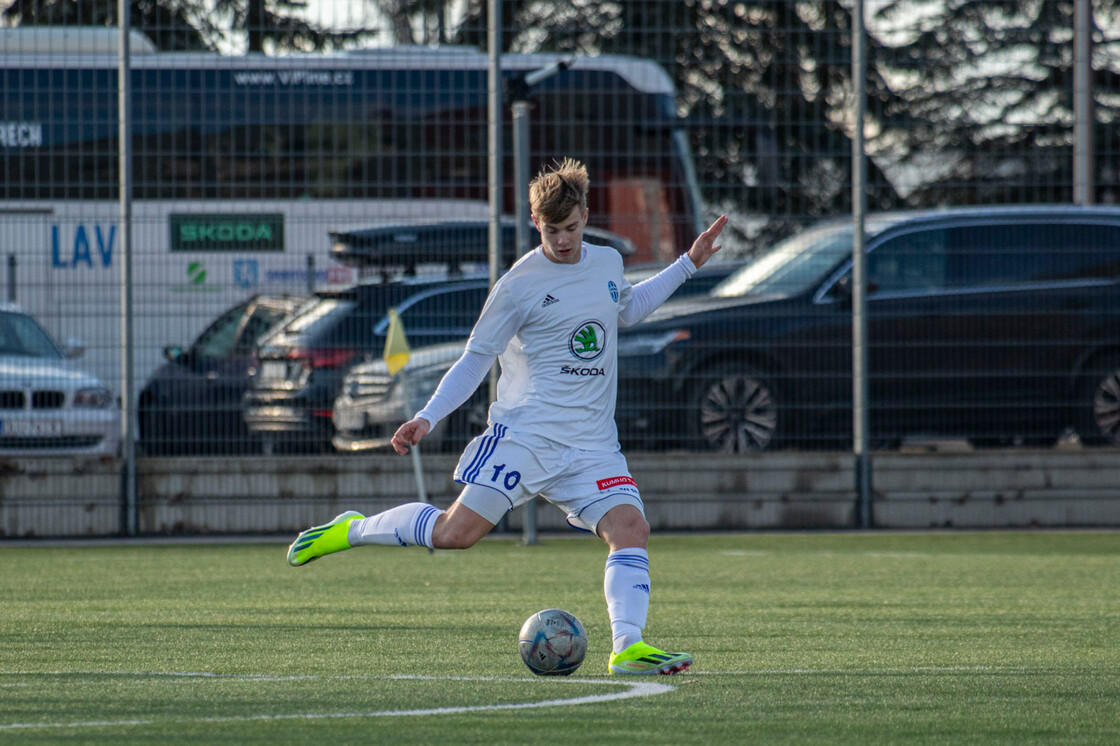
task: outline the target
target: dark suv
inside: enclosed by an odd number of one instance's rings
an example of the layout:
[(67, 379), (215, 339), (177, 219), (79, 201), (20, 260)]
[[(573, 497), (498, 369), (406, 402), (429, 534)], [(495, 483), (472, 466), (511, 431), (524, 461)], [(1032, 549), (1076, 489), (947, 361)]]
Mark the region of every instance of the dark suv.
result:
[[(977, 447), (1010, 444), (1050, 445), (1072, 426), (1084, 444), (1120, 444), (1120, 208), (1026, 205), (872, 215), (866, 223), (871, 442), (889, 448), (906, 436), (965, 437)], [(644, 322), (620, 333), (619, 424), (623, 439), (632, 445), (689, 446), (728, 452), (755, 451), (787, 446), (845, 447), (852, 431), (852, 223), (843, 220), (819, 225), (786, 240), (726, 280), (701, 300), (667, 304)]]
[(318, 292), (310, 303), (263, 339), (258, 345), (256, 363), (250, 371), (250, 386), (244, 398), (243, 415), (249, 430), (267, 445), (317, 451), (329, 448), (333, 432), (332, 422), (333, 406), (346, 371), (356, 363), (381, 357), (388, 329), (387, 310), (396, 307), (411, 346), (415, 347), (467, 338), (487, 295), (488, 277), (467, 276), (456, 279), (405, 278), (386, 282), (367, 282), (342, 291)]

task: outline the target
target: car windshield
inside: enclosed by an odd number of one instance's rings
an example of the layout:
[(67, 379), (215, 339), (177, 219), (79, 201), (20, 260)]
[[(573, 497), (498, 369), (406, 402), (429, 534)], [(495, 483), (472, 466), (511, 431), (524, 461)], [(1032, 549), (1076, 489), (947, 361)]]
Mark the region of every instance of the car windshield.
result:
[(730, 276), (712, 289), (711, 295), (728, 298), (749, 295), (794, 295), (808, 290), (822, 279), (822, 275), (850, 254), (852, 241), (852, 226), (831, 224), (801, 232), (779, 243), (772, 249)]
[(35, 320), (25, 314), (8, 312), (0, 312), (0, 355), (4, 355), (59, 359), (63, 357), (60, 351), (48, 334), (41, 328)]

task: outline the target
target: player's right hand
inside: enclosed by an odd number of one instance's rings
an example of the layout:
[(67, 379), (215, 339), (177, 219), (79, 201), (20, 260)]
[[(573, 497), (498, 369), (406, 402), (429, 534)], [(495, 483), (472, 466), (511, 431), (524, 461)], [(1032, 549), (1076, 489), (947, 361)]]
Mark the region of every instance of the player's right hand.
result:
[(410, 447), (416, 445), (431, 429), (430, 423), (425, 419), (417, 417), (401, 425), (392, 438), (391, 445), (398, 454), (403, 455), (408, 453)]

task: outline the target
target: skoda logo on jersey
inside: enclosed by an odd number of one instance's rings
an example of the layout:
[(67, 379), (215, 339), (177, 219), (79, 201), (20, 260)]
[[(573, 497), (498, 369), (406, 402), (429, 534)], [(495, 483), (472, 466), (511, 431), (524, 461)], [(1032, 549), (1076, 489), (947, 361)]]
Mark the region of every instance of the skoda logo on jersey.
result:
[(612, 299), (616, 304), (619, 300), (619, 294), (617, 286), (613, 281), (608, 281), (608, 289)]
[(593, 360), (599, 357), (603, 351), (603, 344), (605, 340), (605, 328), (599, 321), (590, 320), (581, 323), (571, 334), (569, 340), (569, 350), (576, 358), (586, 361)]

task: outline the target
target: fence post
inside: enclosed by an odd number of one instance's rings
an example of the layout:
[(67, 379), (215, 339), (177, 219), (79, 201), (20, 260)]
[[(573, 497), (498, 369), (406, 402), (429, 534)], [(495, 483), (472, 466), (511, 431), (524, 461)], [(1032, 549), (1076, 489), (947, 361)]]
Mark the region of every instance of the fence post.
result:
[(7, 300), (11, 303), (15, 303), (17, 299), (17, 260), (15, 254), (9, 254), (7, 264), (8, 269), (7, 280)]
[(121, 261), (120, 280), (121, 384), (121, 417), (125, 520), (124, 530), (130, 537), (139, 533), (135, 438), (134, 319), (133, 295), (132, 238), (132, 168), (131, 112), (130, 7), (128, 0), (118, 0), (117, 7), (119, 27), (118, 70), (118, 131), (120, 250)]
[(871, 489), (872, 471), (868, 447), (869, 439), (869, 380), (868, 321), (866, 315), (866, 256), (864, 248), (864, 223), (866, 207), (866, 170), (864, 132), (864, 121), (866, 109), (866, 72), (863, 0), (856, 0), (852, 9), (853, 136), (852, 141), (853, 290), (852, 315), (853, 433), (853, 447), (855, 467), (856, 525), (860, 528), (872, 528)]

